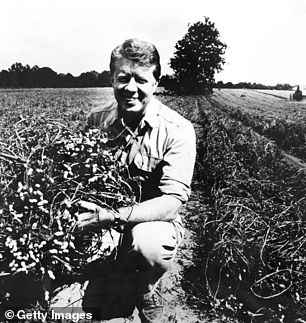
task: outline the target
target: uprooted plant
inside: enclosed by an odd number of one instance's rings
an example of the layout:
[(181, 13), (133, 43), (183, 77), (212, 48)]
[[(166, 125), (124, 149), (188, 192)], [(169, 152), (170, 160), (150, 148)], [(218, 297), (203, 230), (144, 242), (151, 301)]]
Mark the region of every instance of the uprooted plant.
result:
[(40, 119), (34, 117), (19, 120), (11, 134), (0, 142), (0, 187), (1, 191), (0, 202), (0, 260), (1, 272), (12, 275), (20, 273), (31, 273), (38, 280), (47, 275), (52, 279), (58, 276), (78, 275), (90, 261), (98, 257), (106, 257), (109, 253), (109, 246), (104, 246), (101, 237), (107, 231), (101, 229), (82, 232), (76, 230), (77, 214), (82, 211), (78, 205), (78, 200), (85, 200), (115, 211), (119, 207), (134, 204), (134, 195), (128, 183), (129, 179), (126, 167), (116, 160), (114, 151), (107, 146), (108, 139), (107, 134), (94, 129), (84, 132), (77, 129), (71, 129), (56, 120)]

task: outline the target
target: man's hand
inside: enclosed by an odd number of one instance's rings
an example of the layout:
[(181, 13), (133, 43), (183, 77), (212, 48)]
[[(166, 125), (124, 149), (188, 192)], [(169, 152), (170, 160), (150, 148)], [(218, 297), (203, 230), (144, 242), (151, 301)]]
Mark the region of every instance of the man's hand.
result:
[(79, 201), (78, 203), (80, 207), (88, 211), (78, 215), (78, 219), (77, 228), (80, 229), (86, 229), (90, 227), (102, 228), (106, 228), (113, 224), (115, 219), (114, 214), (110, 211), (104, 208), (102, 208), (95, 204), (90, 202), (83, 201)]

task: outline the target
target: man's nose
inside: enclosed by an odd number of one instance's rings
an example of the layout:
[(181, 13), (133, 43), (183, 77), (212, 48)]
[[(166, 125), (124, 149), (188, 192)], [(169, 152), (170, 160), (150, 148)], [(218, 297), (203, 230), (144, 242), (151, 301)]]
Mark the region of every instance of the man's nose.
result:
[(137, 90), (137, 84), (134, 77), (132, 77), (129, 81), (126, 86), (126, 90), (130, 91), (131, 92), (136, 92)]

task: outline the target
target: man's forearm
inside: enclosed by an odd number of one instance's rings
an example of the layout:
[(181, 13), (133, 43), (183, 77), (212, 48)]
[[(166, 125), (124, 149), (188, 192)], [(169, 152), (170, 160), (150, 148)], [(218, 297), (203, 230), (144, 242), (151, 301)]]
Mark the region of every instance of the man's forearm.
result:
[(178, 211), (183, 203), (180, 200), (170, 195), (162, 195), (162, 196), (142, 202), (139, 204), (132, 207), (126, 207), (119, 209), (120, 217), (130, 223), (137, 223), (153, 221), (170, 221), (175, 219)]

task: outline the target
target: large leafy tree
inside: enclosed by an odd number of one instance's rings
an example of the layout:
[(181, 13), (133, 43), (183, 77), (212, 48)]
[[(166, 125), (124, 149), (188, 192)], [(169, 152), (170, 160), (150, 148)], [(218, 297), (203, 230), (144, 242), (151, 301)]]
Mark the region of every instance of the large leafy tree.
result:
[(204, 21), (200, 21), (192, 25), (188, 25), (188, 31), (184, 37), (176, 43), (174, 56), (170, 61), (170, 66), (175, 72), (174, 77), (177, 82), (177, 89), (179, 89), (185, 93), (198, 94), (208, 90), (210, 91), (214, 82), (214, 74), (222, 70), (222, 66), (225, 62), (224, 56), (227, 45), (221, 41), (219, 32), (216, 28), (214, 23), (210, 21), (208, 17), (204, 17)]

